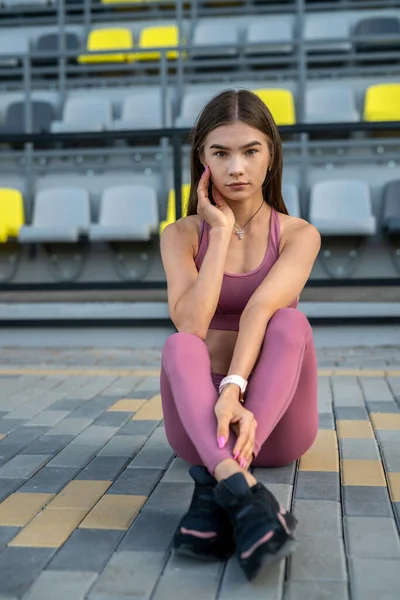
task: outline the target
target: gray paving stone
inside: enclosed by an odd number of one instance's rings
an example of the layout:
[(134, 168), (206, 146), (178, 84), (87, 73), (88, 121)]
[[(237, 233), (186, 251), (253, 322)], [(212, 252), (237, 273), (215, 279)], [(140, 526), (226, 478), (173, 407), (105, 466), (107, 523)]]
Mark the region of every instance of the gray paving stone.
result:
[(228, 562), (223, 576), (218, 600), (241, 600), (245, 599), (254, 600), (281, 600), (281, 593), (284, 574), (284, 569), (285, 561), (281, 561), (277, 564), (273, 565), (253, 582), (248, 582), (235, 557), (232, 557)]
[(131, 417), (132, 413), (130, 412), (110, 411), (108, 412), (106, 411), (101, 414), (93, 421), (93, 425), (102, 425), (121, 428)]
[(6, 498), (23, 484), (26, 481), (23, 479), (0, 479), (0, 502)]
[(374, 413), (372, 412), (391, 413), (396, 413), (400, 412), (399, 406), (393, 401), (383, 402), (378, 402), (374, 401), (372, 402), (368, 402), (367, 405), (369, 412)]
[(29, 421), (29, 426), (44, 426), (51, 427), (69, 415), (69, 411), (55, 410), (44, 410), (37, 415)]
[(77, 445), (68, 444), (65, 448), (58, 453), (53, 459), (49, 461), (48, 466), (53, 467), (84, 467), (96, 453), (98, 446), (96, 445)]
[(349, 555), (358, 558), (400, 559), (400, 542), (395, 522), (393, 518), (375, 517), (345, 516), (344, 523), (345, 537)]
[(117, 600), (137, 598), (141, 600), (147, 600), (150, 596), (157, 580), (164, 566), (166, 559), (165, 554), (161, 552), (119, 552), (114, 554), (97, 580), (88, 596), (88, 600), (109, 600), (113, 599)]
[(270, 483), (267, 487), (276, 498), (281, 505), (289, 511), (292, 501), (293, 491), (293, 486), (289, 484)]
[(165, 431), (165, 427), (163, 425), (159, 425), (153, 432), (149, 437), (146, 443), (146, 446), (155, 445), (159, 446), (160, 445), (166, 446), (170, 447), (169, 443), (167, 439)]
[(382, 452), (386, 471), (391, 472), (400, 472), (400, 453), (398, 449), (388, 448), (383, 448)]
[(125, 395), (124, 393), (124, 397), (130, 399), (144, 399), (148, 400), (154, 396), (154, 391), (142, 390), (138, 390), (136, 388), (129, 390)]
[(368, 412), (365, 407), (347, 407), (337, 406), (334, 411), (336, 420), (369, 420)]
[(190, 484), (194, 484), (193, 480), (190, 475), (189, 472), (191, 465), (179, 457), (175, 457), (172, 463), (166, 472), (163, 477), (163, 482), (181, 482)]
[(392, 512), (390, 500), (387, 489), (383, 487), (367, 486), (342, 486), (343, 500), (343, 511), (346, 516), (365, 516), (388, 517), (392, 517)]
[(332, 430), (335, 429), (333, 414), (331, 413), (325, 412), (327, 413), (319, 413), (319, 421), (318, 425), (319, 429), (328, 429)]
[(334, 472), (313, 472), (301, 471), (297, 473), (294, 494), (296, 499), (307, 499), (339, 501), (340, 497), (340, 489), (339, 474)]
[(49, 429), (48, 427), (39, 427), (21, 426), (9, 434), (6, 439), (7, 444), (11, 444), (16, 446), (21, 450), (25, 448), (30, 444), (45, 434), (46, 434)]
[(138, 384), (134, 389), (138, 392), (144, 391), (152, 393), (154, 395), (159, 393), (160, 381), (159, 376), (148, 376), (144, 377), (143, 381)]
[(393, 396), (387, 383), (384, 378), (366, 377), (360, 377), (359, 379), (361, 387), (362, 387), (366, 402), (389, 402), (393, 401)]
[(382, 600), (397, 600), (399, 591), (399, 578), (400, 560), (385, 560), (366, 558), (361, 559), (351, 558), (349, 562), (352, 600), (375, 600), (379, 598)]
[(364, 407), (364, 400), (362, 392), (357, 380), (357, 378), (348, 376), (335, 376), (331, 378), (333, 391), (333, 400), (335, 408), (338, 407)]
[(194, 561), (184, 557), (172, 556), (165, 567), (152, 596), (152, 600), (174, 600), (180, 596), (183, 590), (186, 597), (192, 600), (214, 600), (217, 594), (223, 567), (223, 563), (215, 562), (206, 562)]
[(72, 411), (79, 407), (87, 401), (86, 399), (82, 399), (77, 396), (72, 398), (68, 397), (63, 398), (55, 402), (52, 406), (52, 410), (59, 410)]
[(53, 549), (8, 547), (0, 554), (0, 594), (7, 596), (15, 596), (19, 598), (26, 592), (38, 576), (55, 551)]
[(292, 581), (288, 583), (285, 591), (284, 600), (349, 600), (348, 589), (348, 584), (339, 582), (330, 582)]
[(155, 429), (160, 421), (148, 420), (139, 420), (135, 421), (130, 419), (126, 424), (121, 427), (118, 433), (120, 435), (142, 435), (149, 436)]
[(47, 432), (48, 435), (77, 435), (83, 430), (91, 424), (92, 419), (86, 418), (81, 418), (67, 417), (61, 421)]
[(296, 536), (302, 536), (327, 537), (331, 536), (340, 537), (343, 535), (342, 528), (341, 509), (340, 502), (320, 500), (302, 500), (296, 499), (294, 503), (293, 511), (298, 520), (298, 524), (296, 530)]
[(188, 508), (193, 492), (194, 487), (192, 484), (180, 483), (160, 482), (156, 487), (151, 495), (146, 502), (142, 509), (142, 512), (153, 511), (165, 512), (169, 514), (177, 513), (182, 516)]
[(76, 529), (69, 538), (59, 550), (47, 566), (47, 569), (58, 571), (82, 571), (99, 573), (103, 568), (114, 551), (124, 532), (113, 530)]
[(21, 454), (16, 456), (0, 468), (0, 478), (21, 479), (27, 479), (33, 475), (37, 471), (49, 460), (50, 456), (48, 455), (37, 455)]
[(20, 530), (20, 527), (0, 526), (0, 552), (16, 535)]
[(45, 571), (40, 574), (23, 600), (54, 600), (56, 595), (57, 600), (84, 600), (85, 595), (93, 584), (96, 578), (96, 574), (88, 572), (80, 572), (78, 571), (67, 573), (60, 571)]
[(80, 467), (55, 467), (47, 466), (42, 468), (39, 472), (27, 481), (24, 484), (20, 489), (21, 492), (32, 493), (38, 492), (43, 493), (50, 493), (57, 494), (68, 482), (74, 478)]
[(400, 451), (400, 430), (380, 430), (378, 429), (374, 431), (377, 438), (379, 444), (382, 448), (396, 449)]
[(253, 473), (254, 477), (263, 484), (267, 485), (271, 483), (293, 484), (296, 467), (296, 461), (291, 464), (283, 467), (275, 468), (254, 468)]
[(87, 466), (81, 471), (77, 477), (77, 479), (88, 480), (95, 480), (114, 481), (122, 470), (126, 465), (128, 461), (127, 457), (102, 456), (93, 458)]
[(26, 423), (27, 419), (10, 419), (6, 417), (0, 419), (0, 434), (8, 434), (25, 423)]
[(133, 469), (125, 469), (108, 490), (107, 494), (126, 494), (143, 495), (148, 496), (154, 488), (161, 477), (163, 471), (159, 469), (145, 468), (137, 468)]
[(166, 551), (170, 546), (175, 531), (183, 514), (154, 509), (150, 510), (145, 509), (141, 511), (122, 540), (119, 546), (119, 551), (132, 551), (157, 552)]
[(380, 455), (378, 446), (375, 440), (371, 439), (361, 439), (343, 438), (339, 440), (340, 455), (342, 459), (358, 459), (375, 460), (380, 459)]
[(61, 436), (49, 435), (51, 436), (44, 435), (36, 440), (31, 444), (25, 448), (25, 452), (29, 454), (43, 454), (54, 455), (71, 442), (75, 438), (72, 436)]
[(342, 538), (336, 537), (322, 538), (324, 537), (302, 536), (297, 536), (298, 547), (289, 560), (289, 578), (293, 580), (332, 581), (347, 581), (346, 565), (343, 542)]
[(393, 502), (393, 507), (395, 519), (396, 519), (398, 528), (400, 534), (400, 502)]
[(133, 457), (140, 449), (146, 441), (146, 436), (141, 436), (137, 435), (135, 436), (115, 435), (101, 450), (98, 454), (100, 456), (120, 456)]
[(162, 469), (166, 468), (174, 455), (173, 450), (162, 447), (152, 446), (147, 446), (147, 443), (129, 464), (127, 468), (144, 467), (157, 468)]
[(20, 447), (14, 444), (12, 445), (4, 443), (5, 444), (0, 445), (0, 466), (4, 465), (4, 464), (17, 454), (21, 450)]
[(103, 426), (96, 426), (92, 425), (87, 428), (81, 433), (73, 440), (72, 445), (85, 445), (101, 447), (113, 437), (118, 430), (119, 429), (115, 427)]

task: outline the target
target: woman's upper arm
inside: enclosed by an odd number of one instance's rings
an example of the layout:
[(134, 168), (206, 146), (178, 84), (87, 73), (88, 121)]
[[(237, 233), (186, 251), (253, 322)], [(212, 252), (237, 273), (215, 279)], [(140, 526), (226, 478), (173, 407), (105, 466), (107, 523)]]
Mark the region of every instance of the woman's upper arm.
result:
[(198, 276), (198, 272), (193, 257), (193, 248), (192, 241), (193, 231), (191, 226), (185, 225), (180, 220), (167, 226), (163, 231), (160, 238), (160, 248), (162, 261), (166, 275), (168, 291), (168, 305), (171, 318), (177, 327), (179, 318), (176, 312), (176, 306), (181, 298), (196, 281)]

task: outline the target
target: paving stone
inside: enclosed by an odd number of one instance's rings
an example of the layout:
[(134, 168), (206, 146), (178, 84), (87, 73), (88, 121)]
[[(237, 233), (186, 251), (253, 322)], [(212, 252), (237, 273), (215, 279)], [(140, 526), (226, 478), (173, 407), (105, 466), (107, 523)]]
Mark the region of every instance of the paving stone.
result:
[(50, 429), (47, 427), (32, 427), (25, 425), (16, 429), (7, 436), (7, 444), (14, 444), (22, 450), (23, 449), (46, 433)]
[(130, 420), (122, 427), (121, 427), (118, 433), (120, 435), (142, 435), (149, 436), (155, 429), (160, 421), (152, 420), (142, 420), (134, 421)]
[(275, 468), (260, 468), (258, 467), (254, 468), (253, 473), (257, 480), (266, 485), (273, 483), (289, 484), (293, 484), (296, 467), (296, 461), (291, 464), (283, 467)]
[(298, 524), (296, 530), (296, 536), (307, 536), (322, 537), (331, 536), (340, 537), (343, 535), (342, 528), (341, 508), (339, 502), (320, 500), (302, 500), (296, 499), (293, 507), (293, 511), (298, 520)]
[(393, 401), (393, 396), (387, 383), (384, 378), (359, 377), (359, 381), (361, 386), (363, 390), (366, 402), (389, 402)]
[(165, 427), (161, 424), (157, 426), (157, 427), (149, 437), (146, 443), (146, 446), (155, 445), (161, 445), (170, 447), (167, 437), (166, 438)]
[(382, 430), (376, 429), (375, 432), (379, 445), (384, 448), (389, 448), (396, 449), (400, 452), (400, 430)]
[(22, 492), (57, 493), (71, 480), (75, 477), (76, 473), (79, 472), (80, 467), (55, 467), (47, 466), (44, 467), (24, 484), (19, 490)]
[(14, 538), (19, 531), (20, 529), (19, 527), (7, 526), (1, 526), (0, 529), (0, 553), (8, 543), (10, 541)]
[(92, 419), (86, 418), (79, 418), (67, 417), (61, 421), (47, 432), (48, 435), (77, 435), (83, 430), (91, 424)]
[(101, 571), (114, 551), (123, 534), (123, 531), (111, 530), (77, 529), (59, 550), (48, 565), (47, 569), (59, 571), (91, 571), (97, 573)]
[(23, 600), (54, 600), (56, 591), (57, 600), (84, 600), (85, 595), (93, 584), (96, 578), (96, 573), (74, 571), (76, 572), (67, 573), (60, 571), (45, 571), (40, 574)]
[(33, 475), (37, 471), (49, 460), (50, 456), (48, 455), (37, 455), (21, 454), (16, 456), (0, 468), (0, 478), (21, 479), (27, 479)]
[(149, 400), (154, 395), (154, 391), (143, 390), (139, 390), (139, 391), (135, 388), (130, 390), (125, 394), (124, 393), (124, 397), (130, 399), (142, 399)]
[(334, 472), (309, 472), (301, 471), (297, 473), (294, 494), (295, 498), (300, 499), (330, 500), (339, 501), (340, 497), (340, 489), (339, 474)]
[(44, 426), (51, 427), (69, 415), (69, 411), (53, 410), (44, 410), (37, 415), (29, 421), (29, 426)]
[(172, 463), (168, 469), (163, 477), (163, 482), (181, 482), (190, 484), (194, 485), (193, 479), (190, 477), (189, 470), (191, 465), (179, 457), (175, 457)]
[(164, 566), (166, 558), (164, 553), (160, 552), (119, 552), (114, 554), (97, 580), (88, 596), (88, 600), (109, 600), (113, 599), (117, 600), (137, 598), (141, 600), (147, 600), (150, 596), (157, 580)]
[(337, 406), (334, 411), (336, 420), (368, 420), (368, 413), (365, 407), (347, 407)]
[(339, 376), (332, 377), (333, 399), (335, 408), (338, 407), (364, 407), (364, 400), (362, 392), (356, 378), (348, 376), (343, 377)]
[(397, 404), (393, 401), (383, 402), (378, 402), (374, 401), (372, 402), (368, 402), (367, 405), (369, 412), (392, 413), (396, 413), (400, 412), (400, 409)]
[(336, 537), (330, 537), (296, 536), (298, 543), (298, 547), (289, 560), (289, 578), (293, 580), (332, 581), (346, 581), (347, 577), (346, 572), (346, 565), (343, 542), (342, 538)]
[(120, 551), (130, 551), (157, 552), (166, 551), (170, 545), (175, 531), (183, 514), (159, 510), (146, 510), (146, 505), (139, 514), (124, 537), (119, 547)]
[(325, 412), (327, 413), (319, 413), (319, 417), (318, 428), (321, 429), (335, 429), (333, 414), (329, 412)]
[(0, 594), (7, 596), (15, 596), (19, 598), (26, 592), (40, 573), (53, 554), (54, 550), (50, 549), (36, 548), (21, 548), (7, 547), (0, 555)]
[(352, 600), (375, 600), (378, 598), (386, 600), (394, 600), (398, 598), (399, 586), (399, 576), (400, 562), (397, 560), (386, 560), (366, 558), (351, 558), (349, 562)]
[(160, 381), (160, 380), (159, 376), (147, 376), (136, 387), (135, 385), (135, 390), (138, 392), (146, 391), (155, 394), (159, 393)]
[(20, 447), (15, 445), (6, 444), (2, 444), (1, 446), (0, 444), (0, 466), (4, 465), (4, 464), (17, 454), (20, 450)]
[(348, 584), (339, 582), (330, 582), (292, 581), (287, 583), (287, 586), (285, 591), (284, 600), (349, 600), (348, 589)]
[(98, 454), (100, 456), (116, 456), (133, 457), (140, 449), (146, 441), (146, 436), (140, 435), (133, 436), (123, 435), (115, 435), (101, 450)]
[(154, 511), (164, 512), (168, 514), (177, 513), (183, 516), (184, 512), (187, 510), (191, 500), (194, 488), (192, 484), (182, 483), (160, 482), (151, 494), (141, 512)]
[(131, 417), (131, 413), (125, 412), (114, 411), (108, 412), (104, 412), (93, 421), (93, 425), (102, 425), (121, 428)]
[(398, 449), (388, 448), (383, 448), (382, 452), (384, 460), (386, 471), (393, 472), (400, 472), (400, 452)]
[(357, 459), (376, 460), (380, 459), (380, 455), (378, 446), (375, 440), (371, 439), (361, 439), (343, 438), (339, 440), (340, 455), (342, 459), (351, 459), (349, 460)]
[(383, 487), (367, 486), (342, 486), (343, 500), (343, 511), (346, 516), (365, 516), (388, 517), (392, 517), (391, 505), (387, 489)]
[(254, 600), (281, 600), (281, 592), (284, 575), (284, 569), (285, 561), (280, 561), (279, 563), (271, 565), (263, 574), (258, 577), (256, 581), (248, 582), (235, 557), (232, 557), (228, 562), (223, 576), (218, 600), (243, 600), (244, 598)]
[(102, 456), (93, 458), (87, 466), (81, 471), (77, 477), (77, 479), (90, 480), (95, 480), (114, 481), (123, 468), (125, 467), (128, 461), (127, 457)]
[(7, 418), (1, 418), (0, 421), (0, 434), (8, 434), (25, 423), (27, 419), (10, 419), (6, 417)]
[(346, 516), (344, 520), (345, 537), (349, 555), (358, 558), (400, 559), (400, 542), (395, 522), (393, 518), (375, 517)]
[(59, 400), (55, 402), (51, 407), (55, 410), (61, 410), (72, 411), (79, 407), (87, 401), (86, 399), (82, 399), (78, 397), (71, 398), (67, 397)]
[(147, 443), (129, 464), (128, 468), (144, 467), (165, 469), (174, 455), (173, 450), (162, 447), (152, 446), (147, 446)]
[(60, 436), (49, 435), (51, 436), (44, 435), (36, 440), (31, 444), (24, 449), (27, 454), (43, 454), (54, 455), (71, 442), (75, 438), (72, 436), (66, 436), (58, 435)]
[(0, 479), (0, 502), (2, 501), (22, 485), (26, 481), (23, 479)]
[(112, 438), (119, 429), (115, 427), (101, 426), (97, 426), (91, 425), (76, 437), (73, 441), (71, 445), (87, 445), (92, 446), (96, 445), (99, 449), (102, 446)]
[(51, 467), (84, 467), (96, 453), (98, 446), (96, 445), (88, 446), (90, 445), (75, 445), (69, 444), (54, 457), (47, 465)]
[(126, 469), (111, 486), (108, 491), (109, 494), (131, 494), (148, 496), (154, 488), (161, 477), (163, 471), (159, 469), (145, 468), (137, 468), (133, 469)]

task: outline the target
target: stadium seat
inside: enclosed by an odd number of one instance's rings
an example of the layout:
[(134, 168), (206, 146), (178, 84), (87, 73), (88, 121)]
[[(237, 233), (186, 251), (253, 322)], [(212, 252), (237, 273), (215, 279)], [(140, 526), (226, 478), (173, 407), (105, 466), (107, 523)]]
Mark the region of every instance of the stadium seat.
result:
[(383, 212), (382, 225), (385, 232), (389, 235), (400, 235), (400, 180), (389, 181), (384, 187), (383, 192), (383, 198), (382, 202), (383, 206)]
[(0, 243), (6, 243), (11, 238), (15, 238), (17, 237), (21, 227), (24, 223), (24, 206), (22, 194), (18, 189), (0, 188)]
[(0, 38), (0, 67), (15, 67), (22, 63), (23, 56), (28, 53), (28, 37), (25, 33), (17, 34), (16, 32), (8, 31), (4, 28), (2, 28)]
[(190, 53), (193, 58), (229, 57), (236, 56), (238, 53), (237, 47), (238, 37), (236, 28), (230, 22), (220, 23), (214, 23), (204, 22), (198, 24), (195, 29), (192, 42), (193, 47)]
[[(179, 35), (178, 28), (174, 25), (169, 25), (167, 26), (153, 26), (142, 29), (139, 40), (139, 48), (143, 49), (150, 48), (169, 48), (179, 46)], [(152, 51), (134, 54), (134, 60), (141, 61), (152, 61), (161, 59), (161, 52), (156, 50)], [(167, 59), (174, 59), (178, 58), (178, 51), (171, 49), (166, 52)]]
[(51, 131), (55, 133), (60, 132), (97, 131), (104, 131), (112, 128), (112, 109), (110, 100), (100, 95), (99, 96), (75, 97), (69, 98), (64, 106), (63, 117), (61, 121), (54, 121), (51, 125)]
[(14, 8), (14, 7), (19, 9), (24, 6), (38, 7), (45, 6), (54, 6), (57, 2), (57, 0), (1, 0), (1, 4), (5, 7), (10, 8)]
[[(360, 20), (355, 26), (353, 32), (353, 36), (355, 40), (354, 45), (356, 52), (390, 51), (400, 49), (400, 20), (394, 17), (382, 16), (384, 17), (373, 17)], [(396, 36), (398, 40), (387, 40), (387, 36)], [(371, 37), (370, 41), (359, 40), (358, 38), (367, 37)]]
[[(166, 220), (161, 221), (159, 232), (160, 234), (167, 225), (176, 221), (176, 209), (175, 194), (175, 190), (172, 188), (169, 193), (167, 204), (167, 209)], [(183, 184), (181, 190), (183, 210), (181, 215), (185, 217), (189, 198), (190, 184)]]
[(342, 87), (338, 84), (333, 86), (310, 89), (306, 91), (305, 106), (305, 122), (311, 123), (348, 122), (359, 122), (360, 116), (356, 108), (354, 95), (352, 90), (346, 87)]
[[(138, 93), (133, 96), (125, 98), (122, 108), (121, 119), (116, 119), (113, 124), (114, 130), (143, 129), (163, 128), (162, 117), (162, 98), (159, 88), (151, 90), (150, 88), (146, 93)], [(166, 121), (165, 126), (169, 127), (171, 123), (171, 106), (168, 98), (166, 98)]]
[(368, 87), (366, 92), (364, 108), (364, 121), (396, 121), (400, 120), (400, 83), (388, 83), (386, 84), (379, 84)]
[(251, 55), (280, 54), (290, 54), (293, 50), (293, 19), (285, 16), (279, 17), (274, 16), (265, 20), (258, 20), (250, 23), (247, 29), (246, 41), (248, 45), (245, 49), (245, 55)]
[(292, 183), (283, 182), (282, 187), (282, 193), (283, 199), (290, 215), (296, 217), (301, 217), (301, 213), (300, 206), (298, 189), (296, 185)]
[[(34, 59), (35, 64), (56, 64), (59, 59), (55, 56), (58, 52), (59, 46), (59, 39), (60, 37), (58, 33), (48, 33), (40, 36), (37, 41), (36, 51), (44, 54), (44, 56), (39, 58), (40, 57)], [(73, 52), (78, 53), (81, 48), (81, 43), (77, 35), (71, 32), (65, 32), (65, 50), (68, 52)], [(70, 57), (66, 60), (69, 62), (73, 62), (74, 58)]]
[(376, 220), (372, 213), (369, 185), (359, 180), (339, 180), (327, 180), (316, 183), (312, 188), (310, 202), (310, 216), (309, 220), (319, 231), (322, 236), (368, 236), (376, 234)]
[(256, 89), (252, 91), (260, 97), (269, 109), (277, 125), (293, 125), (296, 121), (293, 95), (291, 91), (284, 89)]
[[(7, 108), (4, 122), (0, 127), (0, 133), (25, 133), (27, 130), (25, 122), (25, 101), (18, 101), (10, 104)], [(54, 117), (54, 107), (49, 103), (45, 101), (34, 100), (31, 102), (32, 114), (32, 133), (44, 133), (50, 131), (52, 121)]]
[(184, 96), (182, 102), (180, 115), (175, 120), (175, 127), (192, 127), (194, 124), (200, 112), (205, 105), (215, 94), (203, 89), (187, 92)]
[[(348, 39), (350, 34), (348, 22), (340, 12), (337, 14), (330, 14), (328, 19), (326, 14), (322, 13), (309, 14), (305, 22), (304, 36), (305, 42), (314, 42), (307, 47), (307, 52), (312, 53), (316, 53), (349, 52), (353, 46)], [(324, 41), (330, 39), (337, 39), (337, 41)]]
[[(92, 30), (89, 34), (87, 42), (87, 51), (90, 53), (83, 53), (78, 58), (79, 64), (116, 62), (117, 63), (133, 62), (134, 56), (132, 52), (123, 52), (123, 50), (132, 50), (134, 45), (132, 31), (126, 28), (108, 28), (106, 29), (98, 29)], [(107, 51), (111, 50), (121, 51), (109, 54), (90, 54), (94, 52)]]
[(93, 241), (150, 241), (152, 234), (157, 232), (159, 221), (157, 196), (154, 188), (143, 185), (123, 185), (106, 188), (101, 196), (99, 223), (90, 225), (89, 238)]
[(68, 187), (45, 189), (40, 191), (35, 195), (32, 225), (23, 225), (19, 231), (18, 240), (23, 243), (74, 243), (79, 241), (82, 235), (87, 234), (90, 224), (90, 212), (89, 195), (86, 189), (72, 186)]

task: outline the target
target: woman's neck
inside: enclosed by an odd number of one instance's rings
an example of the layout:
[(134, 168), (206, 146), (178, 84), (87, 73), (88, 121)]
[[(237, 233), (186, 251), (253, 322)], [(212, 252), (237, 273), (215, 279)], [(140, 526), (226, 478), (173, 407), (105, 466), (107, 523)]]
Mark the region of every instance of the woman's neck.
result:
[(269, 205), (263, 199), (262, 195), (257, 195), (256, 197), (249, 198), (241, 202), (226, 200), (235, 216), (235, 224), (241, 227), (249, 221), (247, 227), (254, 226), (257, 222), (262, 222), (269, 217), (271, 209)]

